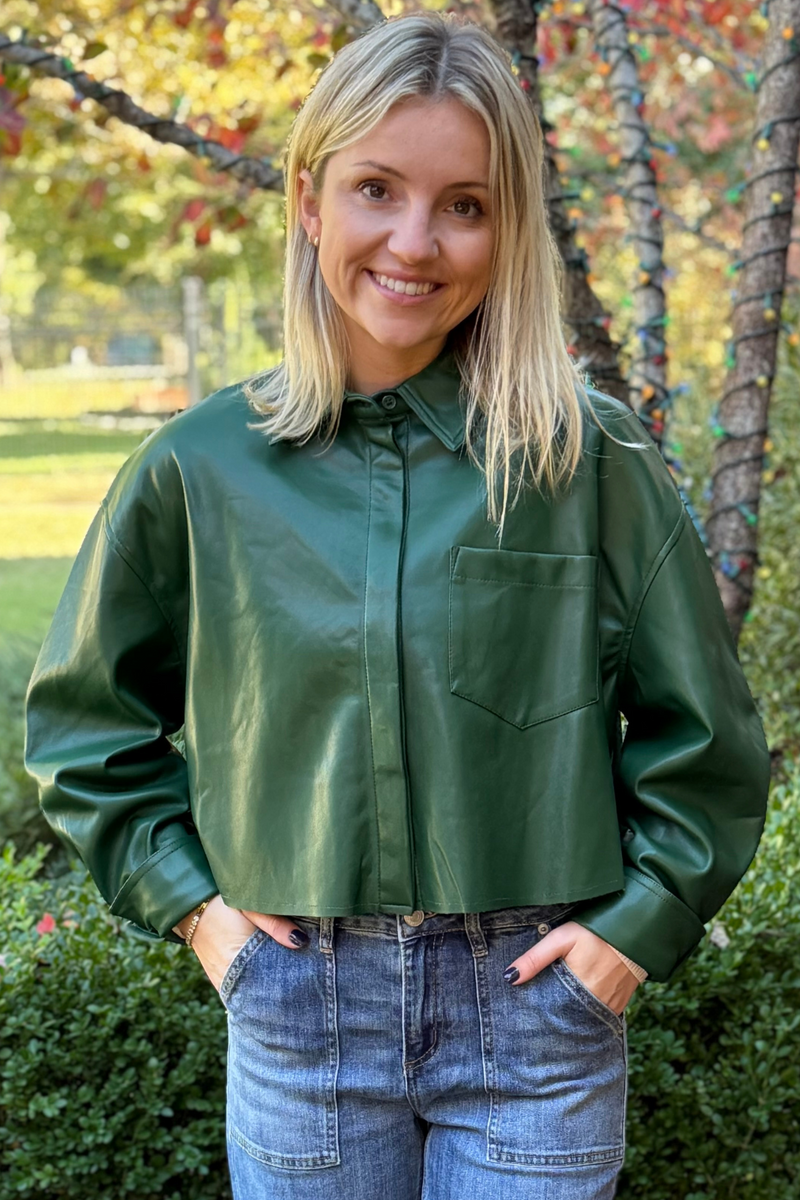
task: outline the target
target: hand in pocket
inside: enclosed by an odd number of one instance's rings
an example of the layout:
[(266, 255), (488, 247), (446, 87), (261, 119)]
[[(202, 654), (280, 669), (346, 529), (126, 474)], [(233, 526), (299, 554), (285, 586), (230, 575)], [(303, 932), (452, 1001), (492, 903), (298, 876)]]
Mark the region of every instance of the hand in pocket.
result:
[[(290, 949), (298, 949), (307, 943), (307, 935), (296, 927), (290, 917), (239, 910), (227, 905), (218, 893), (209, 903), (202, 915), (195, 930), (191, 943), (206, 974), (218, 992), (226, 970), (242, 947), (258, 927), (281, 944)], [(294, 932), (299, 935), (300, 944), (289, 936)]]
[(638, 986), (636, 978), (608, 943), (575, 921), (570, 921), (555, 928), (510, 965), (506, 973), (518, 969), (509, 980), (515, 985), (526, 982), (557, 958), (562, 958), (567, 967), (594, 996), (620, 1017)]

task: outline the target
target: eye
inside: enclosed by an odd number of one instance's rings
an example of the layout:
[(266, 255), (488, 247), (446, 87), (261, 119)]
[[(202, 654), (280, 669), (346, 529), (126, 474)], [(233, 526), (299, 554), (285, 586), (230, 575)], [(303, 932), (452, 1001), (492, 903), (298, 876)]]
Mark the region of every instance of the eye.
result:
[[(376, 181), (365, 181), (358, 186), (357, 190), (368, 199), (379, 203), (382, 197), (378, 197), (367, 195), (365, 189), (371, 189), (376, 188), (383, 192), (386, 192), (386, 186)], [(484, 215), (484, 210), (480, 202), (470, 196), (465, 196), (453, 202), (453, 207), (460, 205), (466, 205), (471, 207), (476, 210), (474, 216), (477, 217)], [(470, 213), (458, 213), (459, 216), (472, 216)]]
[[(365, 194), (363, 189), (367, 188), (376, 188), (385, 191), (385, 186), (379, 183), (371, 181), (366, 181), (359, 185), (357, 190), (363, 194)], [(369, 196), (368, 199), (376, 199), (375, 197)]]
[(467, 205), (472, 207), (477, 210), (475, 214), (477, 216), (483, 215), (484, 210), (479, 201), (469, 197), (464, 197), (454, 202), (456, 205)]

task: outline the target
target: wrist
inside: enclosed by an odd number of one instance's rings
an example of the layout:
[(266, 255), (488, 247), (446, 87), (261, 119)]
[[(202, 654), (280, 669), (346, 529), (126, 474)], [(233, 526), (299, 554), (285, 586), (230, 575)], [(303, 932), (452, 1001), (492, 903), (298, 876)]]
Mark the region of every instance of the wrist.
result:
[(194, 936), (197, 927), (208, 904), (213, 897), (211, 897), (201, 904), (196, 906), (191, 910), (173, 927), (173, 931), (185, 941), (188, 935)]
[(648, 976), (648, 972), (625, 955), (614, 946), (610, 947), (634, 976), (639, 984), (643, 983)]

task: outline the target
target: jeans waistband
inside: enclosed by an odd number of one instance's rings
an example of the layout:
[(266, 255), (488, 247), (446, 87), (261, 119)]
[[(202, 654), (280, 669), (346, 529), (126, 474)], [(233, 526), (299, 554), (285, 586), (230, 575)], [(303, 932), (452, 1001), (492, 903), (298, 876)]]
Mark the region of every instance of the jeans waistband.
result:
[(477, 928), (485, 931), (554, 923), (560, 920), (576, 906), (576, 902), (514, 907), (477, 913), (432, 913), (421, 910), (411, 914), (372, 913), (331, 917), (292, 915), (292, 919), (300, 923), (332, 930), (339, 929), (359, 933), (385, 936), (394, 940), (452, 932), (462, 932)]

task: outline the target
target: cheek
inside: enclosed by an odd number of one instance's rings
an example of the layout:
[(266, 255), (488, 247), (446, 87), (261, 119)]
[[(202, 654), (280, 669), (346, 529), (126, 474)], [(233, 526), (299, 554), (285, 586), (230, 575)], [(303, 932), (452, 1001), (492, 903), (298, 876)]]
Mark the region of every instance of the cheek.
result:
[(490, 238), (476, 238), (474, 242), (464, 249), (461, 258), (464, 277), (474, 286), (486, 286), (490, 277), (492, 253), (492, 242)]

